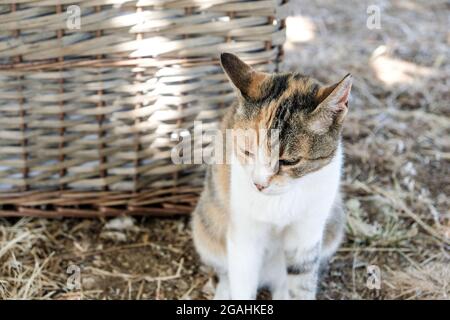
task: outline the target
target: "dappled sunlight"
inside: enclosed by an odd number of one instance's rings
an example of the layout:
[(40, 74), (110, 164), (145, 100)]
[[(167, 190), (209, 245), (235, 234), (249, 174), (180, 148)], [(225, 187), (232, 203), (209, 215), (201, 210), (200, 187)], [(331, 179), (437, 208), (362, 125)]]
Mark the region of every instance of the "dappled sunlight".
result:
[(378, 80), (387, 85), (406, 84), (412, 84), (424, 77), (428, 77), (432, 75), (434, 70), (432, 68), (421, 66), (411, 62), (392, 57), (388, 52), (386, 46), (380, 46), (374, 51), (370, 60), (370, 67), (374, 72)]
[(398, 0), (395, 2), (395, 6), (401, 9), (405, 10), (409, 10), (419, 12), (426, 10), (426, 6), (418, 2), (413, 1), (399, 0)]
[(308, 42), (314, 39), (316, 32), (316, 27), (313, 21), (308, 17), (297, 15), (299, 16), (294, 16), (286, 18), (286, 38), (288, 42), (295, 43), (301, 43)]

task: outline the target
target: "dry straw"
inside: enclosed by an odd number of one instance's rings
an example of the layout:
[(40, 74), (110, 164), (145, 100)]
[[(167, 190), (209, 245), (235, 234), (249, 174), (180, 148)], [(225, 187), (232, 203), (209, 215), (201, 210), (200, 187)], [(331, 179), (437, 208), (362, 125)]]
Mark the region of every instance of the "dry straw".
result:
[[(29, 1), (0, 1), (0, 216), (26, 215), (35, 216), (80, 216), (134, 214), (181, 214), (190, 212), (201, 188), (203, 169), (198, 166), (182, 166), (171, 163), (170, 150), (177, 142), (171, 140), (171, 133), (179, 129), (191, 129), (195, 119), (214, 127), (234, 95), (222, 72), (217, 59), (220, 51), (236, 52), (245, 60), (261, 70), (275, 71), (282, 57), (281, 45), (284, 41), (284, 19), (288, 13), (286, 0), (244, 1), (214, 0), (161, 0)], [(81, 14), (77, 30), (76, 11), (66, 10), (73, 4), (79, 7)]]

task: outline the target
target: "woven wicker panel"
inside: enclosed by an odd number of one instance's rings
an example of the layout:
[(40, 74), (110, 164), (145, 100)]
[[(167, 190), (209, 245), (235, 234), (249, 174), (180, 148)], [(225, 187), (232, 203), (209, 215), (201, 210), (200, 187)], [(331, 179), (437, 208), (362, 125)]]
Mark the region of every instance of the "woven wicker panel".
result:
[[(116, 215), (125, 213), (144, 214), (179, 214), (191, 212), (202, 186), (203, 168), (197, 165), (174, 165), (170, 157), (171, 150), (177, 142), (170, 135), (180, 129), (192, 129), (194, 120), (203, 121), (205, 128), (213, 128), (233, 98), (233, 92), (218, 63), (219, 53), (225, 51), (234, 52), (260, 70), (275, 71), (282, 57), (281, 47), (284, 41), (284, 18), (287, 13), (287, 2), (280, 0), (246, 1), (212, 0), (156, 0), (30, 1), (22, 0), (13, 2), (0, 0), (0, 215), (71, 216)], [(68, 28), (68, 5), (80, 7), (80, 29)]]

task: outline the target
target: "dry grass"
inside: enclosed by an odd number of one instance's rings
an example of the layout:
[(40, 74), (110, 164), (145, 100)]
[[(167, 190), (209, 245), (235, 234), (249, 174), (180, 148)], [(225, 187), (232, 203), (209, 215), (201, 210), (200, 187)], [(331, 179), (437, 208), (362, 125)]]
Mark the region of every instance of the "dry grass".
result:
[[(327, 299), (448, 299), (450, 295), (449, 247), (450, 243), (450, 130), (449, 85), (450, 79), (448, 19), (450, 9), (446, 1), (375, 1), (381, 7), (381, 30), (366, 29), (366, 7), (372, 3), (364, 1), (293, 1), (294, 5), (293, 15), (300, 17), (288, 23), (298, 42), (289, 41), (286, 46), (286, 69), (296, 69), (325, 81), (336, 81), (350, 71), (355, 79), (351, 108), (344, 133), (346, 162), (343, 186), (348, 214), (347, 239), (324, 276), (319, 298)], [(0, 298), (67, 299), (113, 298), (124, 299), (208, 298), (211, 294), (211, 274), (201, 266), (191, 244), (188, 218), (166, 219), (138, 218), (122, 221), (67, 219), (0, 219)], [(377, 265), (381, 271), (381, 290), (372, 290), (366, 287), (367, 265)], [(67, 267), (77, 265), (81, 272), (81, 289), (69, 289)], [(302, 30), (309, 30), (309, 34), (297, 34)]]

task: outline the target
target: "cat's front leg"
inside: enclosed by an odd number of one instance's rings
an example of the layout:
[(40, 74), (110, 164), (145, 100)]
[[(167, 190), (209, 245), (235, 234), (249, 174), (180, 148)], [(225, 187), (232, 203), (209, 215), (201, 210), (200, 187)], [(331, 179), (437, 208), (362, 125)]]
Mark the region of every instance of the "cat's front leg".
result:
[(242, 224), (231, 226), (227, 235), (228, 276), (230, 283), (230, 287), (231, 299), (236, 300), (252, 300), (256, 298), (257, 291), (259, 284), (259, 278), (264, 250), (264, 242), (256, 230), (259, 228), (250, 229)]
[(265, 258), (261, 276), (263, 279), (263, 284), (269, 287), (272, 294), (272, 300), (284, 300), (289, 299), (288, 287), (287, 272), (287, 267), (285, 259), (285, 254), (283, 248), (276, 245), (272, 250), (271, 255)]
[(315, 300), (319, 276), (320, 258), (320, 242), (317, 245), (311, 248), (297, 252), (295, 262), (294, 264), (290, 265), (288, 270), (289, 274), (288, 276), (289, 294), (291, 299), (300, 300)]
[(224, 272), (218, 272), (217, 277), (218, 275), (219, 280), (215, 291), (214, 300), (229, 300), (230, 298), (230, 294), (229, 283), (228, 274)]

